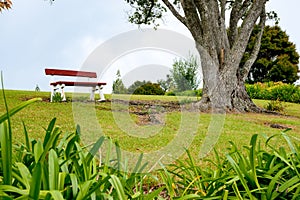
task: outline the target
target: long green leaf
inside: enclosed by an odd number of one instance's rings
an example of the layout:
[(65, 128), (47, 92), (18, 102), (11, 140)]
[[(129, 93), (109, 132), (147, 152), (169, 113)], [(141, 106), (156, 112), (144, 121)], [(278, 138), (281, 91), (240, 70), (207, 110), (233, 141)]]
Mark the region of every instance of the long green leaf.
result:
[(22, 122), (24, 131), (25, 138), (25, 142), (27, 150), (28, 151), (32, 150), (30, 148), (30, 142), (29, 137), (26, 126), (25, 125), (24, 121)]
[(0, 191), (8, 193), (13, 193), (18, 194), (24, 196), (28, 195), (28, 190), (22, 190), (14, 186), (8, 185), (0, 185)]
[(280, 181), (282, 174), (290, 168), (288, 165), (287, 167), (286, 167), (282, 169), (278, 172), (276, 174), (271, 180), (271, 181), (268, 186), (267, 192), (266, 194), (268, 199), (273, 199), (280, 195), (275, 191), (274, 192), (276, 183), (279, 184), (280, 182)]
[(63, 196), (60, 191), (54, 190), (50, 190), (49, 193), (50, 193), (53, 200), (64, 200)]
[(67, 175), (68, 174), (64, 172), (60, 172), (59, 174), (59, 178), (58, 182), (59, 180), (58, 186), (58, 190), (64, 190), (65, 188), (65, 180)]
[(29, 191), (30, 187), (30, 183), (32, 176), (28, 168), (22, 163), (19, 162), (14, 164), (17, 166), (21, 176), (22, 180), (22, 182)]
[(41, 141), (39, 139), (36, 144), (35, 142), (34, 149), (34, 158), (36, 163), (38, 163), (38, 162), (44, 151), (44, 149)]
[(89, 180), (90, 176), (89, 170), (89, 166), (88, 166), (86, 161), (84, 152), (81, 147), (76, 141), (75, 144), (78, 152), (79, 158), (79, 162), (81, 162), (81, 169), (82, 167), (84, 174), (83, 173), (84, 177), (83, 181), (84, 180), (86, 181)]
[(29, 197), (34, 200), (40, 199), (39, 198), (39, 197), (41, 186), (42, 169), (42, 166), (40, 162), (38, 162), (35, 166), (33, 170), (33, 173), (31, 182), (30, 186)]
[(246, 192), (251, 200), (253, 199), (253, 197), (251, 193), (246, 180), (245, 180), (243, 172), (234, 160), (228, 153), (227, 156), (226, 154), (227, 159), (233, 168), (236, 172), (240, 180), (246, 191)]
[(111, 177), (109, 181), (115, 189), (118, 195), (118, 199), (121, 200), (126, 200), (127, 198), (127, 196), (125, 194), (124, 189), (121, 183), (121, 182), (117, 176), (113, 175), (111, 175)]
[(300, 181), (299, 177), (295, 176), (294, 177), (290, 179), (285, 181), (279, 188), (279, 192), (284, 192), (288, 190), (290, 190), (291, 186), (292, 188), (294, 184), (295, 185), (300, 182)]
[(77, 194), (76, 200), (81, 200), (86, 199), (86, 195), (89, 191), (91, 186), (93, 183), (93, 181), (91, 180), (87, 181), (84, 181), (79, 187), (80, 189), (78, 195)]
[(255, 182), (257, 187), (258, 187), (259, 190), (260, 188), (260, 187), (257, 176), (256, 171), (256, 155), (257, 157), (256, 147), (258, 134), (254, 134), (251, 138), (250, 145), (251, 145), (250, 152), (250, 157), (249, 155), (250, 162), (252, 173), (253, 176), (251, 177), (254, 181)]
[(73, 195), (74, 197), (77, 196), (79, 186), (78, 183), (77, 176), (74, 174), (69, 174), (69, 175), (71, 182)]
[(179, 200), (183, 200), (196, 199), (200, 199), (200, 196), (196, 194), (189, 194), (187, 195), (186, 195), (178, 199)]
[(160, 188), (148, 194), (143, 196), (143, 199), (146, 200), (152, 200), (156, 198), (158, 195), (159, 197), (159, 194), (166, 188), (164, 187), (160, 187)]
[(44, 162), (45, 159), (47, 154), (48, 154), (49, 150), (54, 146), (54, 142), (56, 139), (61, 133), (61, 132), (57, 126), (56, 129), (55, 127), (49, 139), (44, 147), (44, 150), (42, 154), (39, 159), (40, 159), (41, 162)]
[(49, 124), (47, 129), (46, 130), (46, 135), (45, 135), (43, 144), (44, 148), (46, 147), (47, 143), (48, 143), (50, 138), (51, 138), (51, 135), (55, 126), (56, 120), (56, 118), (53, 118)]
[(87, 162), (86, 160), (87, 164), (89, 164), (97, 153), (99, 149), (103, 143), (105, 139), (105, 137), (100, 137), (94, 145), (89, 151), (89, 153), (86, 158)]
[(56, 153), (55, 150), (51, 149), (49, 152), (49, 165), (48, 163), (49, 171), (49, 189), (52, 190), (56, 190), (58, 189), (59, 175), (59, 167), (58, 158)]
[(11, 185), (12, 177), (12, 141), (10, 140), (9, 131), (9, 127), (8, 127), (6, 122), (2, 123), (0, 123), (0, 134), (1, 152), (2, 161), (3, 177), (3, 183), (6, 185)]

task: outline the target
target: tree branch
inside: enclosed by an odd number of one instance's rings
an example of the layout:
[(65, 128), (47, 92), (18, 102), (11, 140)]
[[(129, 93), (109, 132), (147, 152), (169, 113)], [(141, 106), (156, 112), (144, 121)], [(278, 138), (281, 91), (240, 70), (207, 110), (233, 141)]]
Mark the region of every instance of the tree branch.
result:
[(162, 0), (163, 2), (168, 8), (177, 19), (186, 26), (187, 26), (185, 17), (184, 17), (181, 15), (180, 14), (168, 0)]
[(225, 21), (225, 17), (226, 5), (227, 0), (219, 0), (221, 9), (221, 16), (224, 21)]
[(195, 40), (195, 42), (200, 42), (202, 45), (203, 39), (203, 27), (201, 17), (200, 17), (197, 9), (194, 3), (194, 0), (181, 0), (181, 4), (185, 14), (186, 26), (190, 31), (192, 35)]
[(148, 20), (148, 18), (151, 18), (152, 16), (152, 9), (153, 9), (155, 4), (154, 0), (150, 0), (151, 5), (147, 12), (145, 16), (144, 21), (143, 23), (147, 24)]
[(250, 70), (252, 66), (256, 60), (259, 52), (260, 51), (261, 41), (263, 35), (266, 19), (266, 14), (265, 7), (264, 7), (260, 17), (260, 21), (258, 26), (259, 26), (261, 30), (260, 31), (257, 36), (253, 49), (249, 58), (245, 63), (242, 68), (241, 75), (241, 76), (244, 82), (246, 80)]
[(251, 0), (245, 0), (243, 3), (242, 0), (237, 0), (235, 1), (234, 1), (230, 15), (229, 35), (229, 42), (231, 46), (232, 46), (237, 37), (238, 33), (238, 25), (239, 21), (246, 13), (248, 9), (248, 8), (251, 4)]
[(231, 64), (238, 66), (242, 58), (246, 48), (254, 26), (257, 20), (261, 14), (264, 10), (265, 5), (267, 1), (268, 0), (256, 0), (252, 3), (251, 7), (247, 13), (240, 28), (239, 34), (238, 35), (231, 49), (230, 56), (229, 54), (229, 59), (231, 59), (233, 63)]

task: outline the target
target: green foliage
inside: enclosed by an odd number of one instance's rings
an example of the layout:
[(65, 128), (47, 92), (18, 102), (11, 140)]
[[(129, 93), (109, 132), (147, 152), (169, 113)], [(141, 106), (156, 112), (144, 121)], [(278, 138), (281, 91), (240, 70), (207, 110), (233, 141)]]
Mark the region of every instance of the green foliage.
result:
[(128, 92), (129, 94), (133, 94), (135, 91), (136, 90), (140, 87), (141, 87), (148, 82), (144, 81), (146, 80), (140, 81), (138, 80), (133, 83), (133, 84), (128, 87)]
[[(297, 74), (299, 59), (299, 54), (297, 53), (295, 44), (289, 41), (289, 37), (286, 32), (281, 30), (280, 26), (266, 26), (263, 34), (261, 42), (261, 47), (257, 59), (253, 65), (248, 76), (248, 81), (249, 83), (274, 81), (275, 82), (281, 81), (285, 83), (293, 83), (299, 78)], [(256, 35), (259, 31), (259, 27), (255, 27), (255, 28), (249, 42), (241, 64), (243, 64), (249, 57), (254, 46)]]
[(52, 100), (52, 102), (62, 102), (62, 98), (61, 93), (57, 92), (56, 91), (53, 95)]
[[(33, 99), (21, 104), (15, 108), (0, 116), (0, 199), (52, 199), (56, 200), (65, 199), (138, 199), (152, 199), (157, 196), (165, 187), (144, 193), (143, 183), (145, 183), (146, 174), (140, 173), (146, 165), (141, 165), (142, 155), (136, 165), (134, 173), (130, 173), (126, 172), (126, 166), (121, 161), (121, 153), (116, 153), (119, 155), (117, 162), (111, 161), (109, 157), (103, 163), (94, 157), (105, 140), (112, 144), (112, 141), (101, 137), (96, 141), (90, 150), (80, 145), (80, 130), (79, 126), (74, 133), (68, 133), (63, 135), (59, 128), (55, 126), (56, 119), (54, 118), (49, 124), (45, 132), (43, 140), (29, 139), (28, 133), (25, 124), (24, 127), (25, 144), (20, 143), (13, 146), (12, 137), (12, 129), (10, 125), (10, 117), (30, 104), (41, 99)], [(117, 152), (120, 152), (117, 147)]]
[[(0, 197), (4, 199), (164, 199), (174, 199), (178, 198), (185, 199), (236, 199), (298, 199), (300, 191), (299, 167), (300, 163), (300, 147), (296, 144), (299, 140), (289, 137), (285, 132), (268, 137), (263, 135), (263, 139), (259, 139), (259, 135), (253, 135), (248, 146), (241, 147), (232, 142), (227, 154), (223, 157), (215, 150), (215, 160), (206, 160), (208, 168), (198, 164), (189, 152), (187, 152), (187, 160), (177, 160), (175, 164), (168, 167), (163, 167), (161, 171), (153, 174), (141, 173), (146, 166), (142, 164), (143, 154), (138, 158), (133, 173), (126, 172), (126, 165), (122, 162), (123, 158), (118, 143), (115, 149), (107, 148), (107, 155), (116, 150), (117, 158), (112, 160), (108, 157), (104, 160), (98, 160), (95, 156), (99, 148), (108, 143), (108, 147), (112, 146), (112, 141), (102, 137), (97, 140), (89, 150), (81, 144), (79, 127), (72, 133), (62, 134), (61, 130), (56, 127), (56, 118), (50, 122), (41, 139), (30, 139), (25, 124), (23, 132), (24, 132), (25, 143), (13, 144), (10, 138), (13, 131), (9, 124), (10, 118), (27, 106), (40, 99), (35, 99), (23, 103), (15, 108), (0, 116), (0, 145), (1, 149), (0, 170)], [(158, 174), (162, 182), (152, 187), (154, 183), (148, 180)], [(286, 141), (285, 145), (282, 141)]]
[(127, 92), (127, 90), (124, 84), (123, 83), (120, 72), (120, 70), (118, 70), (116, 76), (117, 76), (115, 81), (113, 83), (113, 89), (112, 87), (113, 91), (112, 89), (113, 94), (126, 94)]
[(165, 92), (170, 91), (175, 89), (175, 87), (174, 82), (172, 77), (168, 74), (167, 76), (166, 74), (166, 80), (161, 79), (157, 81), (158, 85), (159, 83), (161, 87), (164, 91)]
[(130, 86), (129, 86), (128, 90), (129, 94), (142, 95), (164, 95), (165, 93), (163, 89), (162, 89), (158, 83), (153, 83), (149, 81), (147, 83), (144, 79), (144, 81), (136, 81)]
[(276, 111), (280, 112), (284, 111), (284, 107), (281, 101), (277, 100), (270, 100), (272, 101), (268, 102), (266, 106), (264, 106), (265, 109), (271, 111)]
[(191, 55), (186, 59), (183, 59), (175, 60), (173, 67), (171, 71), (171, 77), (172, 77), (175, 84), (176, 90), (180, 92), (188, 90), (196, 90), (199, 85), (199, 82), (197, 78), (198, 63), (196, 57)]
[(134, 8), (134, 11), (130, 14), (129, 19), (130, 22), (133, 23), (140, 25), (143, 24), (148, 24), (146, 25), (154, 24), (155, 28), (159, 25), (156, 23), (156, 19), (162, 18), (163, 13), (166, 12), (166, 8), (158, 1), (138, 0), (124, 0), (128, 3)]
[(176, 96), (176, 93), (173, 91), (169, 91), (164, 94), (167, 96)]
[(155, 83), (147, 82), (148, 83), (144, 84), (136, 89), (137, 90), (134, 90), (133, 94), (140, 95), (164, 95), (165, 93), (162, 88), (161, 88), (159, 84)]
[[(242, 149), (230, 141), (231, 147), (225, 157), (220, 157), (217, 151), (215, 151), (216, 160), (207, 160), (208, 164), (213, 167), (204, 168), (196, 164), (194, 159), (188, 151), (188, 159), (184, 161), (179, 160), (169, 168), (164, 168), (160, 174), (166, 186), (168, 193), (171, 197), (180, 197), (183, 199), (298, 199), (300, 190), (299, 188), (300, 182), (299, 174), (300, 154), (300, 147), (284, 132), (270, 137), (264, 136), (265, 144), (268, 147), (269, 151), (262, 148), (261, 141), (257, 134), (253, 135), (249, 144)], [(286, 142), (285, 146), (289, 148), (289, 153), (284, 147), (271, 145), (278, 140), (282, 140), (283, 138)]]
[(280, 82), (269, 82), (267, 83), (258, 83), (251, 85), (246, 85), (246, 89), (250, 97), (250, 98), (254, 99), (275, 100), (289, 102), (296, 103), (300, 103), (300, 88), (297, 86)]

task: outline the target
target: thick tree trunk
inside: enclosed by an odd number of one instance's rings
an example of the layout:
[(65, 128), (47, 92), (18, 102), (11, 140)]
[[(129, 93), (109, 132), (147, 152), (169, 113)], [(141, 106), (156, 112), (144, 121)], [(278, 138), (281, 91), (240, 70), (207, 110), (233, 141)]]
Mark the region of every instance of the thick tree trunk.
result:
[(200, 110), (204, 111), (211, 110), (214, 112), (261, 112), (261, 109), (254, 104), (247, 93), (245, 87), (243, 78), (240, 74), (240, 68), (237, 66), (233, 66), (235, 62), (226, 63), (221, 66), (219, 64), (223, 62), (218, 62), (218, 60), (213, 60), (207, 52), (202, 47), (198, 46), (198, 49), (201, 56), (201, 62), (203, 74), (203, 94), (201, 99), (198, 105)]
[(261, 112), (262, 110), (253, 103), (246, 91), (243, 81), (240, 81), (236, 74), (231, 74), (230, 77), (224, 77), (221, 75), (217, 76), (215, 80), (217, 81), (213, 86), (209, 87), (204, 87), (203, 92), (203, 97), (198, 104), (199, 108), (203, 111), (212, 110), (215, 112)]

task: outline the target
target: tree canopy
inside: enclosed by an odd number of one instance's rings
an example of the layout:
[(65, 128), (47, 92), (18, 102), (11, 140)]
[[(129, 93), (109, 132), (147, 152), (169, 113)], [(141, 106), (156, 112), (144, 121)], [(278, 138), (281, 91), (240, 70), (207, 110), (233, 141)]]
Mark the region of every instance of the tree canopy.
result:
[[(297, 74), (298, 68), (299, 59), (299, 55), (297, 52), (295, 44), (289, 41), (289, 37), (286, 32), (282, 30), (279, 26), (266, 26), (263, 33), (260, 50), (258, 54), (257, 58), (250, 70), (250, 72), (248, 75), (247, 81), (251, 83), (256, 82), (264, 82), (275, 81), (273, 82), (281, 81), (287, 83), (293, 83), (299, 78)], [(255, 35), (259, 32), (259, 28), (257, 26), (253, 32), (246, 50), (243, 60), (247, 60), (247, 58), (250, 54), (253, 48), (255, 41)]]
[(114, 81), (113, 82), (112, 90), (113, 94), (125, 94), (127, 93), (127, 89), (124, 84), (122, 80), (120, 70), (117, 70), (116, 76), (116, 80)]

